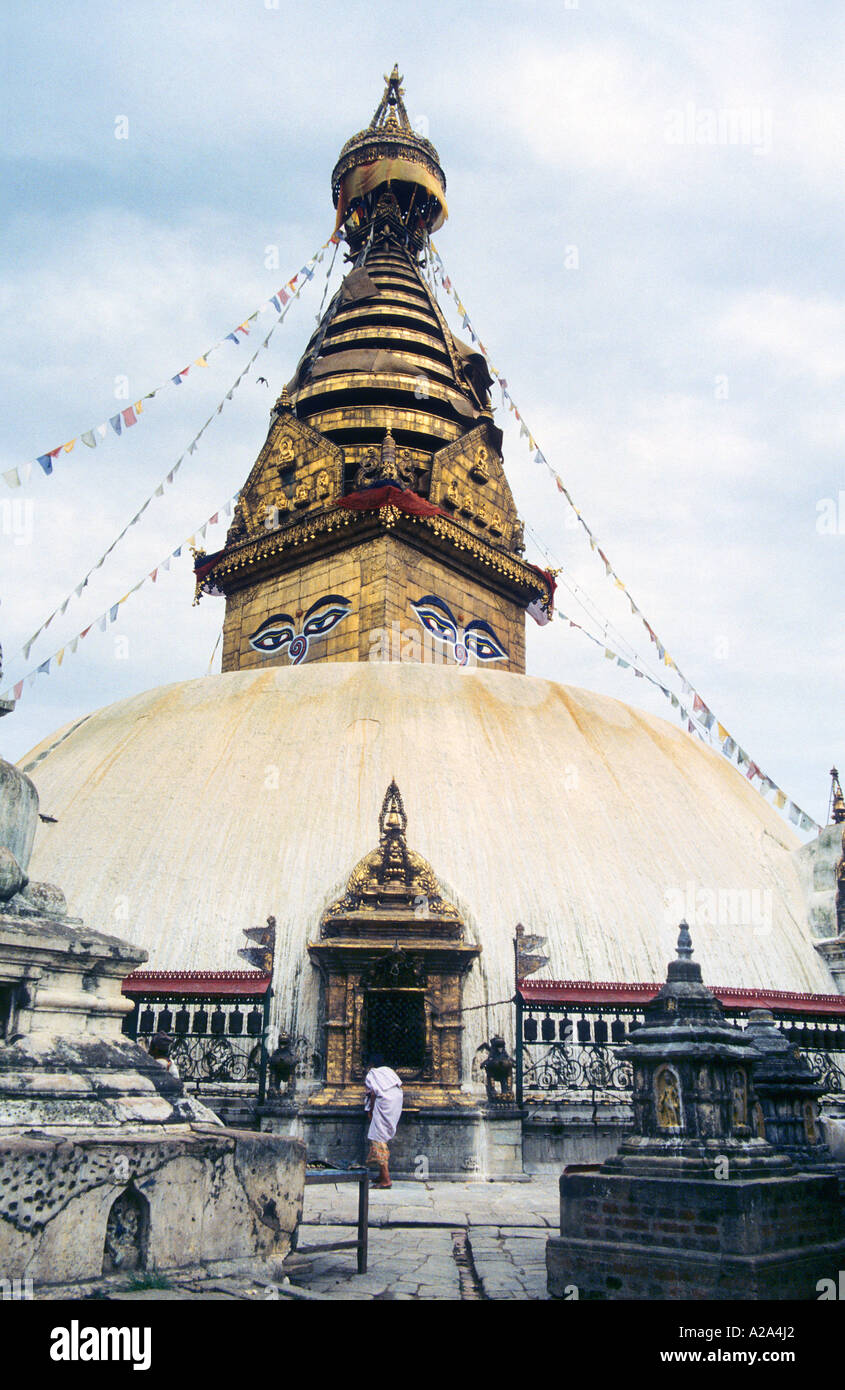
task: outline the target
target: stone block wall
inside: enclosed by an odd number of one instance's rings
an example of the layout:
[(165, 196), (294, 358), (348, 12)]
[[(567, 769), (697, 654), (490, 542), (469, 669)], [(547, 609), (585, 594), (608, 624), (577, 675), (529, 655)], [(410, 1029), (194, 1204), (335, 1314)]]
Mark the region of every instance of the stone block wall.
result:
[(306, 1149), (298, 1140), (208, 1127), (172, 1125), (158, 1132), (75, 1130), (65, 1138), (16, 1133), (3, 1135), (0, 1145), (0, 1265), (6, 1278), (29, 1276), (37, 1287), (87, 1283), (113, 1271), (105, 1254), (110, 1215), (115, 1201), (125, 1201), (138, 1214), (136, 1261), (127, 1250), (125, 1267), (164, 1272), (201, 1267), (221, 1270), (285, 1256), (302, 1213)]
[(732, 1181), (632, 1177), (602, 1174), (566, 1173), (561, 1178), (561, 1236), (547, 1242), (548, 1287), (553, 1297), (566, 1297), (566, 1289), (576, 1285), (580, 1298), (645, 1299), (814, 1298), (817, 1280), (835, 1276), (845, 1254), (845, 1233), (836, 1177), (796, 1175), (790, 1178)]

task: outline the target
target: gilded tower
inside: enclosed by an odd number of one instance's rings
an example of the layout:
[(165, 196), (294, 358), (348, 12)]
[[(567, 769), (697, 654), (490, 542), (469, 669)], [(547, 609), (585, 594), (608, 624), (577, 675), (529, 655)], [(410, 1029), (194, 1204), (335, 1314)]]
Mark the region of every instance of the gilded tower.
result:
[(523, 528), (502, 466), (502, 434), (493, 421), (488, 368), (483, 355), (453, 336), (424, 277), (430, 234), (446, 219), (445, 179), (435, 146), (414, 131), (406, 113), (398, 69), (394, 68), (369, 127), (346, 142), (331, 177), (338, 233), (345, 243), (348, 271), (272, 410), (268, 436), (240, 495), (223, 551), (197, 559), (198, 587), (226, 596), (222, 669), (228, 671), (307, 661), (405, 660), (486, 666), (525, 673), (525, 610), (530, 605), (550, 606), (553, 588), (548, 576), (524, 561)]

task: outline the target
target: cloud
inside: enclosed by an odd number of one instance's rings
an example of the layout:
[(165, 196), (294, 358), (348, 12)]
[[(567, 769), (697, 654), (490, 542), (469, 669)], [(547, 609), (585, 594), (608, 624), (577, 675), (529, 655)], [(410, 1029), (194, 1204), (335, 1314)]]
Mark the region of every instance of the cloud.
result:
[(833, 385), (845, 375), (845, 302), (828, 297), (802, 298), (781, 289), (752, 291), (735, 299), (716, 327), (727, 345), (746, 356), (767, 358), (776, 371), (785, 377), (805, 376), (814, 378), (821, 385)]

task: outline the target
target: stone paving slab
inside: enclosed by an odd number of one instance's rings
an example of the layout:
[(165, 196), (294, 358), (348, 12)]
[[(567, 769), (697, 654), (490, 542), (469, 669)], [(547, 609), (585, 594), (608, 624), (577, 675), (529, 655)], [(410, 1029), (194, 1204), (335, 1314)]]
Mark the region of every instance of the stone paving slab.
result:
[[(453, 1258), (451, 1232), (442, 1228), (420, 1228), (411, 1241), (406, 1230), (375, 1227), (369, 1231), (368, 1273), (361, 1275), (356, 1274), (356, 1251), (328, 1251), (313, 1255), (295, 1255), (288, 1263), (293, 1281), (302, 1288), (345, 1299), (393, 1296), (439, 1300), (456, 1300), (460, 1298), (459, 1273)], [(301, 1244), (348, 1239), (348, 1226), (333, 1226), (320, 1222), (319, 1227), (304, 1225), (300, 1228)]]
[[(395, 1179), (391, 1190), (370, 1192), (370, 1226), (415, 1225), (454, 1227), (481, 1225), (515, 1226), (548, 1230), (559, 1228), (559, 1190), (557, 1178), (543, 1176), (523, 1184), (497, 1184), (484, 1182), (442, 1183)], [(357, 1223), (357, 1188), (351, 1183), (306, 1186), (303, 1221), (309, 1223), (353, 1225)]]
[(487, 1299), (548, 1300), (545, 1262), (547, 1233), (539, 1230), (517, 1235), (507, 1228), (475, 1226), (471, 1229), (470, 1240), (474, 1266), (481, 1285), (482, 1296)]
[[(355, 1252), (327, 1252), (290, 1261), (291, 1278), (302, 1287), (331, 1298), (398, 1298), (439, 1301), (466, 1298), (546, 1300), (546, 1239), (559, 1225), (558, 1179), (542, 1177), (525, 1184), (443, 1183), (395, 1180), (390, 1191), (370, 1190), (369, 1273), (359, 1277), (355, 1272)], [(307, 1186), (300, 1240), (302, 1245), (348, 1239), (357, 1221), (357, 1189), (349, 1184)], [(468, 1238), (475, 1280), (463, 1269), (463, 1284), (452, 1241), (459, 1232)]]

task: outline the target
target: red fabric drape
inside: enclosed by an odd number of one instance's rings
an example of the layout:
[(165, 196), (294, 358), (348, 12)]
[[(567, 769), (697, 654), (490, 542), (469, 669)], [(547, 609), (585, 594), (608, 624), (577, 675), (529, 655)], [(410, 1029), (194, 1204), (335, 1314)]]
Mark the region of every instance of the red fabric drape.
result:
[(391, 505), (409, 514), (421, 516), (446, 515), (444, 511), (413, 492), (404, 491), (389, 485), (352, 493), (338, 499), (337, 505), (346, 509), (362, 511), (377, 510), (384, 506)]

